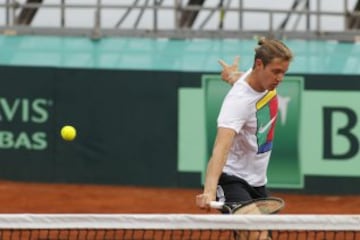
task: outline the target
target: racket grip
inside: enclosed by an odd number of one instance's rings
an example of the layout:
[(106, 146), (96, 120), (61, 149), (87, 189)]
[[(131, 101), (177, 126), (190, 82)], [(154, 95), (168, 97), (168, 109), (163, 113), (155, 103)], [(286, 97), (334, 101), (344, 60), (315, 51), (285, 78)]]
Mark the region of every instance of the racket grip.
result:
[(221, 209), (223, 208), (224, 204), (224, 202), (215, 201), (211, 201), (210, 204), (210, 208)]

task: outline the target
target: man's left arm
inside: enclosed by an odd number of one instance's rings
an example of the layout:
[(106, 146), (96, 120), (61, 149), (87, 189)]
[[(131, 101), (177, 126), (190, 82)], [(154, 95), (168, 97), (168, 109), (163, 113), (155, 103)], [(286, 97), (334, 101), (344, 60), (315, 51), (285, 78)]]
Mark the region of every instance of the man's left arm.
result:
[(222, 67), (221, 76), (222, 80), (226, 82), (231, 85), (233, 85), (243, 74), (243, 72), (240, 72), (238, 68), (240, 58), (238, 55), (234, 60), (232, 65), (228, 65), (225, 61), (220, 59), (219, 62), (219, 63)]

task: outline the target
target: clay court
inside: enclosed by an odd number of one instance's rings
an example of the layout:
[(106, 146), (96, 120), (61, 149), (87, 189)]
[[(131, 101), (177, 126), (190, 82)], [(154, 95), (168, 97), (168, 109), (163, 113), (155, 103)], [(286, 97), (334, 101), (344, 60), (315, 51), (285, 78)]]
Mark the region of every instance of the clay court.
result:
[[(202, 189), (179, 189), (124, 186), (95, 185), (75, 184), (57, 184), (27, 183), (7, 181), (0, 181), (0, 213), (192, 213), (196, 214), (205, 212), (197, 208), (194, 203), (196, 194), (200, 193)], [(286, 202), (286, 206), (282, 213), (285, 214), (360, 214), (360, 196), (356, 195), (330, 195), (332, 196), (318, 195), (289, 194), (272, 192), (272, 195), (283, 198)]]

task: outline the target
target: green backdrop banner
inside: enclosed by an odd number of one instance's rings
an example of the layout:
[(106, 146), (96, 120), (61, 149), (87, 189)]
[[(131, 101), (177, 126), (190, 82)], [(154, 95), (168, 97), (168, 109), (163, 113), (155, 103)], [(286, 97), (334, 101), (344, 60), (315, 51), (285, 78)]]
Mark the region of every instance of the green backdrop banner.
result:
[[(277, 123), (276, 134), (273, 152), (268, 171), (269, 181), (269, 186), (278, 190), (292, 190), (310, 193), (359, 193), (359, 188), (353, 188), (360, 183), (360, 175), (358, 170), (360, 166), (360, 137), (359, 118), (360, 114), (358, 106), (359, 98), (360, 82), (358, 76), (332, 75), (310, 75), (305, 74), (301, 76), (288, 75), (278, 89), (280, 117)], [(192, 139), (191, 142), (179, 139), (181, 145), (179, 159), (184, 169), (195, 171), (201, 171), (203, 181), (207, 163), (212, 149), (216, 131), (216, 119), (223, 99), (230, 86), (222, 82), (218, 74), (212, 75), (202, 75), (202, 88), (195, 91), (191, 88), (182, 88), (179, 102), (184, 116), (180, 116), (179, 127), (179, 132), (188, 139)], [(201, 165), (192, 163), (187, 159), (195, 159), (195, 155), (200, 158)], [(203, 125), (197, 122), (192, 119), (203, 119)], [(193, 104), (192, 101), (202, 102), (202, 107), (197, 104)], [(188, 154), (180, 154), (184, 151)]]

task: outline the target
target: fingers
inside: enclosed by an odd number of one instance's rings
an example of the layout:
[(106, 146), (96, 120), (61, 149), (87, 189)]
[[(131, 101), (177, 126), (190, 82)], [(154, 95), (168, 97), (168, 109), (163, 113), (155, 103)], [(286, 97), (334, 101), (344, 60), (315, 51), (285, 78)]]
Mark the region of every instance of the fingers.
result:
[(222, 67), (221, 76), (222, 80), (232, 85), (236, 82), (243, 73), (238, 70), (239, 60), (240, 62), (240, 56), (236, 56), (234, 59), (233, 64), (231, 65), (229, 65), (223, 60), (222, 59), (218, 60), (219, 63)]
[(239, 62), (240, 60), (240, 56), (236, 56), (234, 59), (234, 60), (232, 65), (228, 65), (224, 60), (220, 59), (218, 61), (219, 63), (222, 67), (224, 69), (232, 68), (233, 69), (238, 69)]
[(196, 196), (196, 204), (199, 208), (204, 209), (208, 209), (210, 208), (209, 203), (209, 198), (207, 194), (200, 194)]
[(233, 64), (232, 66), (236, 67), (237, 69), (239, 64), (240, 58), (240, 56), (236, 56), (234, 59)]
[(229, 67), (224, 60), (220, 59), (218, 61), (220, 65), (221, 65), (223, 69), (225, 69)]

